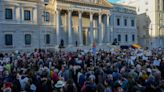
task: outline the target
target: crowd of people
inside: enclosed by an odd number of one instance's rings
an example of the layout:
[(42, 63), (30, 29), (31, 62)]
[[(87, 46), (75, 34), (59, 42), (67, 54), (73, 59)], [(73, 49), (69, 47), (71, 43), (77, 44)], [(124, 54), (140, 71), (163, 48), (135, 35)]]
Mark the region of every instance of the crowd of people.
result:
[(164, 92), (164, 49), (161, 48), (149, 50), (150, 49), (134, 49), (130, 48), (125, 50), (123, 49), (114, 49), (110, 48), (109, 51), (105, 50), (97, 50), (97, 52), (93, 54), (92, 50), (79, 50), (72, 52), (62, 50), (54, 52), (41, 50), (42, 49), (36, 49), (31, 53), (25, 53), (17, 51), (10, 53), (0, 53), (0, 92)]

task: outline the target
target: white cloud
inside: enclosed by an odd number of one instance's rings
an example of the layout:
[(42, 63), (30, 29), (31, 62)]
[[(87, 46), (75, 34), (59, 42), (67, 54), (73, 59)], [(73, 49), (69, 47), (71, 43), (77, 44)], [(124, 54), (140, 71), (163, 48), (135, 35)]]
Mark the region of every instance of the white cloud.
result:
[(128, 0), (118, 0), (117, 3), (122, 3)]
[(138, 0), (120, 0), (116, 3), (124, 4), (125, 5), (136, 6)]

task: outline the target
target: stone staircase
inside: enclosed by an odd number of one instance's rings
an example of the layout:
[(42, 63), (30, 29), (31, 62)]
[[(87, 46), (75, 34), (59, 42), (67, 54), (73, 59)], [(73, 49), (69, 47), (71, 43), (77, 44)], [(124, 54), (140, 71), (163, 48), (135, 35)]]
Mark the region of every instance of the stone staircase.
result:
[[(78, 49), (85, 50), (87, 51), (92, 50), (92, 46), (81, 46), (77, 47), (72, 46), (68, 47), (67, 47), (61, 50), (68, 51), (77, 51)], [(117, 49), (115, 48), (119, 48), (119, 46), (107, 45), (102, 45), (100, 46), (96, 46), (97, 51), (98, 50), (102, 49), (103, 50), (108, 51), (112, 48)]]

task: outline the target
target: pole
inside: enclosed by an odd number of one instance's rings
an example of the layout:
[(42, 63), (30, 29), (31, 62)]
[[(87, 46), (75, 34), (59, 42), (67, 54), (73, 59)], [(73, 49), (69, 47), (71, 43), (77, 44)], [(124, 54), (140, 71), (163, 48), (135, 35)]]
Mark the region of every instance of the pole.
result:
[(45, 40), (45, 53), (47, 53), (47, 45), (46, 40), (47, 42), (47, 38), (46, 35), (47, 37), (46, 26), (46, 8), (47, 4), (45, 4), (44, 10), (43, 14), (44, 12), (44, 17), (45, 29), (45, 36), (44, 34), (45, 38), (44, 36)]
[(158, 39), (159, 37), (159, 48), (160, 46), (160, 27), (161, 29), (160, 23), (161, 25), (160, 20), (160, 9), (159, 11), (159, 30), (158, 37), (159, 35)]
[[(40, 38), (41, 32), (40, 34), (41, 30), (40, 28), (39, 31), (39, 50), (41, 48), (40, 45)], [(40, 27), (41, 29), (41, 26)]]
[(96, 66), (96, 42), (94, 40), (92, 49), (93, 57), (94, 57), (93, 60), (94, 66)]

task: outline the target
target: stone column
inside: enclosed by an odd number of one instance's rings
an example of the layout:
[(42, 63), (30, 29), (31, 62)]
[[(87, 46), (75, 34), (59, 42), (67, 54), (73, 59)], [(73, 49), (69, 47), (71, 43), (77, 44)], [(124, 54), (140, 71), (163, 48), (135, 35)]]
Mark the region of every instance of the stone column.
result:
[(94, 38), (93, 37), (93, 13), (91, 11), (90, 16), (90, 40), (91, 44), (90, 42), (91, 46), (92, 46)]
[(159, 7), (160, 5), (159, 14), (159, 30), (158, 34), (159, 46), (157, 47), (162, 47), (162, 33), (161, 35), (162, 31), (161, 33), (162, 29), (160, 27), (162, 23), (162, 19), (161, 21), (162, 16), (163, 6), (164, 5), (163, 2), (164, 4), (163, 0), (160, 0)]
[(35, 8), (33, 8), (33, 19), (34, 23), (37, 23), (37, 9)]
[(56, 36), (57, 39), (57, 43), (56, 41), (57, 45), (57, 47), (60, 43), (60, 9), (57, 9), (56, 12), (56, 32), (57, 38)]
[(68, 10), (68, 44), (70, 47), (73, 43), (72, 42), (72, 10)]
[(21, 3), (20, 6), (20, 24), (23, 20), (23, 8)]
[(110, 41), (110, 28), (109, 30), (110, 26), (109, 28), (110, 20), (109, 22), (110, 16), (109, 14), (105, 15), (108, 17), (106, 17), (107, 19), (106, 23), (107, 22), (106, 28), (107, 38), (107, 42), (109, 45)]
[(82, 29), (82, 11), (79, 11), (79, 45), (82, 46), (83, 46), (83, 42)]
[(13, 9), (13, 20), (16, 21), (17, 21), (17, 15), (16, 17), (17, 11), (16, 12), (17, 8), (16, 5)]
[(33, 13), (34, 9), (33, 7), (31, 10), (31, 16), (30, 14), (31, 20), (33, 23), (34, 21), (34, 11)]
[(19, 22), (20, 20), (20, 15), (18, 14), (20, 14), (19, 10), (21, 10), (19, 8), (21, 7), (17, 6), (16, 7), (16, 21)]
[(111, 26), (110, 31), (110, 40), (111, 44), (112, 44), (115, 38), (114, 37), (115, 33), (114, 35), (114, 28), (115, 27)]
[(99, 35), (99, 45), (102, 45), (103, 38), (102, 35), (102, 15), (103, 14), (99, 13), (99, 25), (98, 29), (99, 33), (98, 31)]

